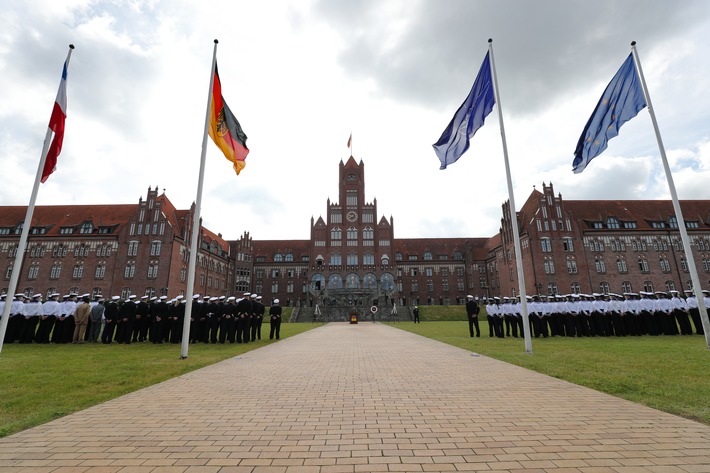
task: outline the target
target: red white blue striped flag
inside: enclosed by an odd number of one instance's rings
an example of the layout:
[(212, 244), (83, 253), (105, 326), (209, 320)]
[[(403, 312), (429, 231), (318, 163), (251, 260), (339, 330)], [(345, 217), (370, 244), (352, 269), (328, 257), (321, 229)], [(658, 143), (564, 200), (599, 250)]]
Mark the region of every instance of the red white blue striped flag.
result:
[(49, 128), (54, 134), (51, 144), (48, 150), (42, 174), (41, 181), (43, 184), (55, 170), (58, 156), (61, 152), (63, 141), (65, 125), (67, 103), (66, 86), (68, 59), (64, 63), (61, 81), (49, 123)]

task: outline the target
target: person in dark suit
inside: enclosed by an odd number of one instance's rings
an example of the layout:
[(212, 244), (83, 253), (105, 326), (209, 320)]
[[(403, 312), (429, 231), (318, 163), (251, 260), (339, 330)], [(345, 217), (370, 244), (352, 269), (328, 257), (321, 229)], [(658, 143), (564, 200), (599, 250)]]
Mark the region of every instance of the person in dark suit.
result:
[(150, 312), (150, 307), (148, 303), (148, 296), (144, 294), (136, 305), (136, 318), (132, 332), (132, 342), (143, 342), (147, 340), (148, 320)]
[(116, 338), (119, 343), (130, 344), (134, 325), (136, 320), (137, 309), (137, 305), (135, 302), (136, 295), (130, 295), (128, 299), (124, 302), (119, 311), (119, 316), (118, 333)]
[[(173, 302), (169, 307), (168, 315), (170, 322), (170, 343), (180, 343), (183, 335), (183, 324), (185, 311), (185, 307), (182, 303), (184, 296), (180, 295), (175, 298)], [(187, 334), (188, 338), (189, 334)]]
[(252, 334), (251, 339), (254, 340), (256, 339), (261, 340), (261, 328), (265, 312), (265, 306), (261, 303), (262, 296), (256, 296), (253, 303), (254, 319), (252, 326)]
[(237, 329), (237, 343), (248, 343), (250, 335), (250, 325), (252, 310), (252, 302), (250, 298), (251, 293), (245, 292), (242, 299), (238, 302), (237, 307), (238, 326)]
[(474, 326), (476, 331), (476, 337), (480, 337), (480, 331), (478, 319), (478, 316), (480, 312), (480, 308), (472, 295), (467, 295), (466, 309), (469, 327), (470, 337), (474, 337)]
[(225, 343), (228, 339), (229, 343), (234, 343), (235, 339), (235, 329), (236, 327), (235, 322), (236, 312), (235, 297), (228, 297), (222, 308), (219, 333), (219, 343)]
[(106, 305), (104, 315), (105, 321), (104, 330), (101, 336), (102, 343), (109, 344), (113, 341), (114, 335), (116, 331), (119, 315), (119, 308), (118, 304), (119, 296), (113, 296), (110, 301)]
[(151, 311), (151, 321), (149, 335), (151, 343), (156, 344), (162, 344), (165, 338), (167, 332), (166, 327), (168, 327), (168, 305), (166, 302), (167, 296), (163, 295), (156, 301), (152, 304)]
[(270, 321), (270, 333), (269, 338), (273, 340), (274, 336), (277, 340), (280, 338), (280, 330), (282, 313), (282, 309), (279, 303), (279, 299), (274, 299), (269, 311)]
[(413, 313), (414, 323), (421, 323), (420, 320), (420, 312), (418, 308), (419, 307), (415, 305), (412, 312)]

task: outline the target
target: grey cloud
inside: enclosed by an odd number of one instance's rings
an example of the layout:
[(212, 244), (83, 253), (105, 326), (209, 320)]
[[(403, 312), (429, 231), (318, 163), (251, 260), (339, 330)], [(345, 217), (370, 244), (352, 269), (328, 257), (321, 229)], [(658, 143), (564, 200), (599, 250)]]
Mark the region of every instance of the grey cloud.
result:
[[(386, 21), (373, 21), (387, 4), (375, 1), (333, 2), (322, 0), (314, 8), (333, 28), (340, 29), (347, 43), (339, 58), (341, 67), (354, 77), (375, 79), (381, 95), (397, 99), (417, 102), (423, 106), (449, 109), (462, 102), (471, 85), (486, 52), (488, 38), (493, 37), (500, 88), (509, 113), (532, 113), (559, 97), (560, 93), (612, 76), (629, 51), (630, 40), (635, 40), (649, 49), (670, 39), (705, 19), (710, 4), (696, 1), (673, 3), (660, 0), (606, 1), (589, 2), (584, 0), (562, 1), (490, 0), (473, 2), (465, 0), (406, 2), (407, 9), (402, 18)], [(398, 26), (407, 24), (397, 39), (392, 39)]]

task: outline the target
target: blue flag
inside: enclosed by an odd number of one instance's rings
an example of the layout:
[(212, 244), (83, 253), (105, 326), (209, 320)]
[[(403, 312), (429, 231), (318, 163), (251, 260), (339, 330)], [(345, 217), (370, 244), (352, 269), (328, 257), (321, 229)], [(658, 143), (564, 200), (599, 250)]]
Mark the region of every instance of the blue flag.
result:
[(441, 171), (449, 165), (457, 161), (469, 148), (469, 141), (484, 123), (486, 118), (490, 113), (495, 103), (489, 56), (490, 53), (487, 53), (469, 95), (457, 111), (449, 124), (433, 147), (441, 163)]
[(587, 123), (581, 135), (574, 154), (573, 169), (574, 173), (580, 173), (584, 170), (591, 160), (603, 152), (607, 147), (608, 141), (617, 135), (621, 126), (629, 120), (633, 118), (647, 105), (644, 97), (632, 54), (630, 54), (607, 87)]

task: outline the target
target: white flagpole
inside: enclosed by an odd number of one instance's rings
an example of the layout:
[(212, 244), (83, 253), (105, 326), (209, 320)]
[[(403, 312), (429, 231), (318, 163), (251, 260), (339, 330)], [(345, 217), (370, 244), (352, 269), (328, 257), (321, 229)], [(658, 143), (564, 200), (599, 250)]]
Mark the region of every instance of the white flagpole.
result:
[[(6, 301), (0, 322), (0, 353), (2, 349), (8, 322), (12, 299), (16, 291), (19, 278), (22, 268), (23, 259), (34, 210), (39, 187), (49, 147), (51, 143), (52, 131), (49, 126), (45, 137), (40, 161), (22, 229), (20, 240), (18, 244), (8, 289)], [(66, 64), (67, 71), (74, 45), (70, 43), (69, 50), (65, 64)]]
[(499, 95), (492, 43), (493, 39), (489, 39), (489, 48), (491, 68), (495, 99), (498, 106), (498, 111), (504, 158), (509, 196), (509, 205), (510, 217), (514, 242), (517, 272), (519, 284), (519, 294), (521, 302), (521, 308), (523, 323), (523, 329), (525, 344), (525, 350), (527, 354), (532, 354), (532, 346), (527, 305), (527, 299), (523, 269), (522, 264), (522, 255), (513, 190), (511, 176), (503, 118), (502, 109)]
[(702, 292), (702, 289), (685, 224), (671, 172), (668, 162), (654, 111), (649, 94), (636, 48), (636, 43), (634, 40), (631, 44), (632, 52), (641, 83), (642, 89), (647, 105), (654, 129), (667, 180), (680, 233), (693, 286), (693, 290), (696, 296), (707, 347), (710, 348), (710, 324)]
[(188, 351), (190, 335), (190, 319), (192, 315), (192, 303), (194, 289), (195, 273), (196, 264), (200, 234), (201, 203), (202, 197), (208, 133), (209, 126), (216, 60), (216, 53), (218, 41), (215, 38), (212, 64), (211, 68), (210, 81), (204, 130), (196, 200), (192, 228), (188, 274), (187, 288), (183, 326), (183, 331), (181, 347), (181, 359), (186, 359), (188, 356)]

